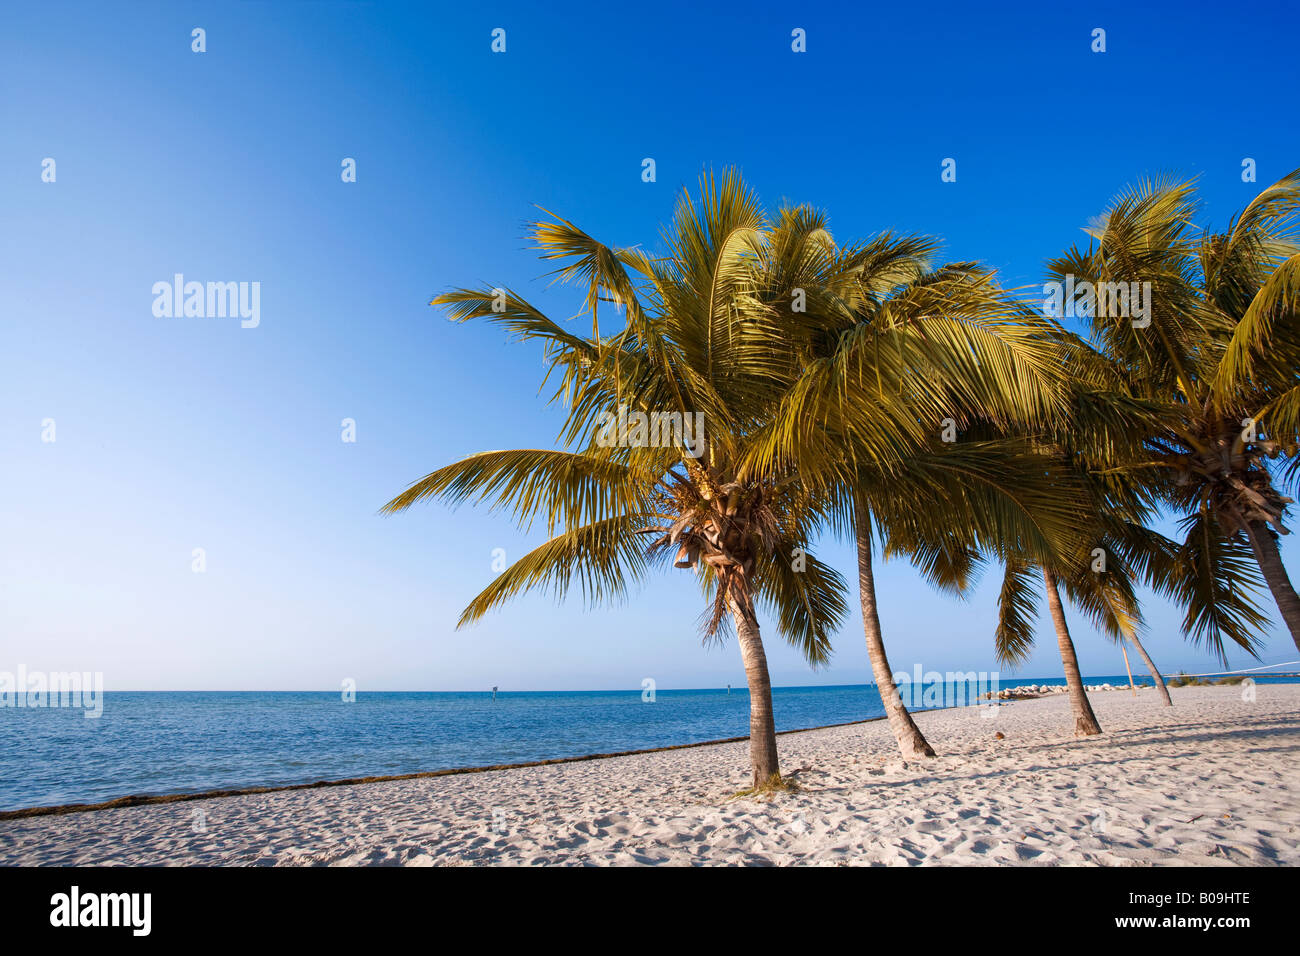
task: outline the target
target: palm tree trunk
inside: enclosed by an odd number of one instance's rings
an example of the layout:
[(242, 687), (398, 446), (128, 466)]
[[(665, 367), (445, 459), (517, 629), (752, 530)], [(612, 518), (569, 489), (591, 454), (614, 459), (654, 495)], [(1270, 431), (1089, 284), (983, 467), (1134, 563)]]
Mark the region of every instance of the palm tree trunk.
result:
[(892, 731), (904, 758), (934, 757), (935, 753), (922, 734), (899, 697), (885, 649), (878, 613), (872, 565), (872, 547), (869, 522), (865, 509), (859, 509), (858, 526), (856, 535), (861, 609), (867, 649), (877, 687)]
[(1050, 612), (1057, 632), (1059, 647), (1068, 687), (1072, 710), (1075, 718), (1075, 736), (1099, 735), (1102, 731), (1086, 695), (1080, 673), (1074, 647), (1068, 629), (1058, 590), (1056, 577), (1049, 568), (1043, 567), (1043, 575)]
[(756, 615), (751, 600), (731, 599), (729, 603), (735, 625), (747, 679), (750, 701), (750, 751), (754, 787), (759, 787), (780, 778), (769, 672)]
[(1300, 597), (1296, 593), (1282, 562), (1276, 540), (1267, 524), (1261, 521), (1247, 521), (1245, 525), (1248, 537), (1260, 568), (1296, 646), (1300, 650)]
[(1152, 675), (1157, 689), (1163, 701), (1163, 706), (1172, 707), (1172, 702), (1168, 689), (1157, 667), (1135, 634), (1130, 638), (1130, 642), (1139, 653)]

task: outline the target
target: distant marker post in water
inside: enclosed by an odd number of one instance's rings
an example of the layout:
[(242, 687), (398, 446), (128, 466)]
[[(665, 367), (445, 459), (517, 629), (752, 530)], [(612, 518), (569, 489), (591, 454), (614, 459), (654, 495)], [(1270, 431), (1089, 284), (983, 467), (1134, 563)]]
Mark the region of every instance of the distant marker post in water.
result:
[(493, 697), (493, 701), (495, 701), (497, 697), (497, 693), (498, 687), (494, 686), (492, 689)]

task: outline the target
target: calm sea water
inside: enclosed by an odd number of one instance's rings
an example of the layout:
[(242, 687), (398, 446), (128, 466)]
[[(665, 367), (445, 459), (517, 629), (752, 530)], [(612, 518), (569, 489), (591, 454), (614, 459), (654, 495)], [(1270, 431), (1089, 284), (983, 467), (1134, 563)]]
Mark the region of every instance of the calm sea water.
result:
[[(125, 795), (179, 793), (468, 767), (648, 748), (742, 736), (748, 733), (748, 696), (743, 688), (708, 690), (659, 690), (653, 703), (643, 702), (640, 689), (616, 692), (501, 692), (494, 701), (491, 693), (357, 693), (355, 702), (345, 703), (338, 692), (107, 692), (101, 717), (87, 720), (81, 709), (0, 707), (0, 809), (110, 800)], [(774, 707), (778, 731), (883, 717), (881, 700), (874, 685), (775, 688)], [(1003, 679), (1000, 686), (1063, 681)], [(1096, 677), (1087, 683), (1126, 683), (1123, 677)]]

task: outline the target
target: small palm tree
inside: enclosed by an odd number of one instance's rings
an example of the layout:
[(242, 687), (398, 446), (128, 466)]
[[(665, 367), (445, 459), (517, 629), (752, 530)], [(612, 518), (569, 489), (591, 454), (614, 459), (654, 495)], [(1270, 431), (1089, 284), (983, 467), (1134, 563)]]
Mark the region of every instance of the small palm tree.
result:
[[(461, 289), (433, 299), (457, 320), (482, 319), (502, 325), (521, 340), (544, 343), (560, 384), (553, 396), (568, 410), (562, 437), (568, 448), (485, 452), (436, 470), (384, 505), (384, 513), (398, 512), (427, 497), (484, 502), (510, 510), (522, 527), (543, 516), (550, 539), (514, 563), (473, 600), (460, 617), (461, 627), (523, 591), (543, 587), (562, 597), (576, 580), (589, 602), (623, 597), (629, 584), (671, 557), (674, 567), (694, 570), (711, 604), (701, 626), (706, 639), (722, 638), (734, 626), (750, 691), (750, 760), (756, 788), (780, 783), (770, 679), (758, 618), (760, 606), (773, 613), (777, 629), (814, 666), (828, 661), (831, 637), (845, 612), (843, 578), (810, 554), (809, 542), (824, 515), (790, 469), (754, 467), (751, 440), (779, 398), (791, 364), (780, 314), (764, 302), (757, 272), (768, 238), (763, 212), (737, 175), (704, 176), (698, 204), (684, 194), (672, 227), (663, 234), (669, 254), (656, 260), (637, 250), (605, 247), (564, 219), (536, 223), (533, 233), (542, 258), (562, 261), (558, 276), (584, 284), (592, 335), (572, 333), (506, 289)], [(612, 335), (601, 335), (597, 310), (603, 301), (620, 310), (624, 328)], [(681, 425), (703, 421), (695, 433)]]
[[(1060, 595), (1060, 580), (1055, 569), (1047, 564), (1037, 568), (1027, 562), (1007, 562), (998, 603), (999, 617), (995, 638), (996, 653), (1000, 663), (1014, 666), (1025, 659), (1033, 645), (1033, 623), (1036, 617), (1034, 577), (1040, 574), (1056, 634), (1074, 719), (1076, 736), (1087, 736), (1102, 733), (1101, 727), (1087, 697)], [(1131, 640), (1135, 632), (1136, 602), (1131, 602), (1131, 595), (1108, 589), (1102, 581), (1084, 572), (1066, 578), (1067, 592), (1076, 603), (1093, 612), (1094, 623), (1101, 627), (1115, 640)]]
[(999, 661), (1013, 666), (1025, 660), (1032, 646), (1036, 609), (1036, 577), (1040, 577), (1057, 637), (1078, 737), (1102, 732), (1084, 687), (1060, 591), (1113, 643), (1132, 644), (1148, 665), (1164, 705), (1172, 704), (1161, 675), (1140, 641), (1141, 617), (1135, 589), (1138, 580), (1194, 609), (1206, 604), (1216, 612), (1187, 633), (1193, 638), (1209, 630), (1220, 639), (1225, 635), (1254, 653), (1252, 626), (1257, 614), (1249, 592), (1236, 587), (1232, 575), (1202, 581), (1181, 547), (1147, 526), (1155, 513), (1161, 487), (1152, 485), (1147, 470), (1126, 468), (1125, 463), (1141, 460), (1146, 451), (1144, 436), (1163, 409), (1126, 393), (1122, 369), (1063, 328), (1058, 335), (1071, 372), (1068, 411), (1033, 441), (1035, 454), (1043, 461), (1043, 471), (1074, 478), (1058, 488), (1058, 494), (1071, 497), (1079, 507), (1072, 551), (1051, 553), (1024, 548), (1005, 564), (994, 644)]
[(1168, 593), (1177, 587), (1177, 558), (1170, 558), (1177, 546), (1140, 523), (1130, 522), (1111, 514), (1093, 515), (1092, 531), (1080, 531), (1081, 558), (1064, 571), (1047, 561), (1036, 566), (1023, 560), (1007, 562), (998, 602), (999, 618), (995, 636), (995, 650), (1000, 663), (1014, 666), (1024, 661), (1033, 645), (1034, 622), (1036, 618), (1035, 574), (1040, 575), (1056, 633), (1074, 719), (1076, 737), (1102, 733), (1084, 688), (1061, 597), (1062, 587), (1070, 601), (1113, 643), (1133, 645), (1147, 666), (1163, 705), (1173, 706), (1165, 681), (1138, 636), (1143, 626), (1135, 585), (1143, 573), (1150, 575), (1149, 582)]
[[(1300, 601), (1282, 563), (1277, 544), (1300, 464), (1296, 454), (1300, 435), (1300, 251), (1295, 219), (1300, 211), (1300, 169), (1262, 191), (1222, 232), (1196, 232), (1192, 224), (1197, 208), (1193, 186), (1186, 182), (1147, 181), (1119, 196), (1088, 231), (1093, 240), (1086, 249), (1074, 247), (1048, 265), (1059, 282), (1089, 283), (1090, 292), (1077, 307), (1090, 319), (1093, 341), (1122, 373), (1124, 392), (1154, 408), (1140, 459), (1123, 467), (1143, 471), (1163, 501), (1182, 517), (1184, 573), (1179, 584), (1189, 633), (1223, 658), (1226, 640), (1249, 644), (1247, 633), (1265, 623), (1258, 613), (1225, 617), (1215, 598), (1225, 579), (1249, 588), (1261, 572), (1295, 643), (1300, 648)], [(1148, 290), (1144, 315), (1131, 302)]]

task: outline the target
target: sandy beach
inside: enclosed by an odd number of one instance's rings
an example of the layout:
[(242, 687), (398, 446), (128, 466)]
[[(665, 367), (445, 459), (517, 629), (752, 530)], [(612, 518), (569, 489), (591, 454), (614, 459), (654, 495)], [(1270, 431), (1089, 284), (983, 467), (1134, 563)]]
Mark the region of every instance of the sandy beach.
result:
[(1090, 695), (1106, 734), (1075, 740), (1064, 695), (1004, 704), (991, 719), (976, 707), (918, 714), (916, 719), (941, 756), (922, 763), (902, 763), (884, 720), (780, 736), (783, 770), (797, 779), (800, 790), (766, 799), (733, 798), (750, 780), (746, 744), (734, 743), (549, 766), (171, 803), (0, 822), (0, 864), (252, 865), (787, 865), (1293, 865), (1300, 862), (1300, 684), (1257, 685), (1255, 701), (1243, 700), (1242, 687), (1174, 688), (1172, 709), (1160, 708), (1151, 692), (1112, 691)]

